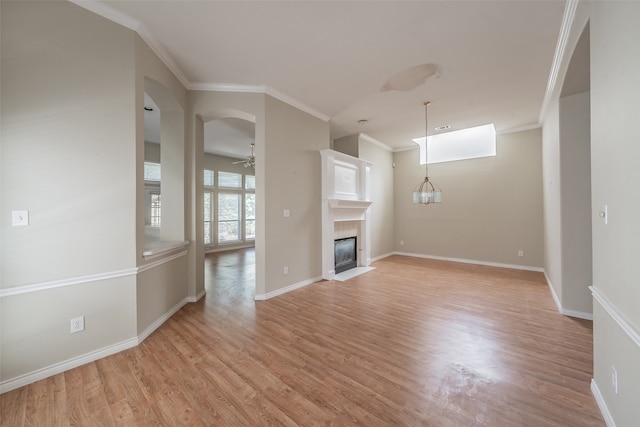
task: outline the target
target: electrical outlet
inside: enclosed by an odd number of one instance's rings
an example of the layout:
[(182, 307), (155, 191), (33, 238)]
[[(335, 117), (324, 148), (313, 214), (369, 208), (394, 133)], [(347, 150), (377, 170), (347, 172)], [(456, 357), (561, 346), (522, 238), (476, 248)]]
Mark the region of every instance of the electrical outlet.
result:
[(616, 368), (612, 366), (611, 381), (612, 379), (612, 387), (615, 394), (618, 394), (618, 377)]
[(289, 269), (288, 266), (284, 266), (283, 270), (283, 274), (286, 275), (290, 274), (289, 273)]
[(403, 246), (404, 244), (404, 240), (400, 240), (400, 245)]
[(29, 211), (27, 210), (15, 210), (13, 211), (12, 212), (12, 226), (25, 226), (29, 225)]
[(79, 316), (81, 317), (72, 318), (70, 322), (70, 331), (71, 333), (75, 333), (80, 332), (84, 330), (84, 316)]
[(524, 255), (524, 251), (521, 249), (517, 251), (519, 252), (517, 253), (519, 257), (525, 256)]

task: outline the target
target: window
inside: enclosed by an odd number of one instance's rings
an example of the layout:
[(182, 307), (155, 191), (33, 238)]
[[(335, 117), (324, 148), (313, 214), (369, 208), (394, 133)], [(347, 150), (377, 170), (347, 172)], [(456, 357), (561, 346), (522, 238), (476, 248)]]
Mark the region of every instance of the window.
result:
[[(256, 207), (255, 202), (255, 176), (229, 172), (209, 170), (205, 169), (203, 176), (205, 189), (203, 193), (204, 217), (204, 242), (205, 246), (234, 243), (251, 242), (255, 240)], [(217, 172), (217, 177), (214, 183)]]
[(157, 181), (157, 182), (161, 181), (161, 165), (157, 163), (148, 162), (144, 162), (144, 180), (147, 181)]
[(246, 193), (245, 196), (245, 240), (255, 240), (255, 193)]
[(215, 175), (213, 170), (206, 170), (205, 168), (204, 173), (204, 186), (207, 187), (213, 187), (214, 185), (214, 177)]
[[(485, 157), (496, 156), (496, 136), (494, 124), (487, 125), (455, 131), (442, 134), (429, 136), (428, 140), (429, 148), (429, 163), (436, 163)], [(420, 147), (420, 164), (425, 164), (426, 153), (425, 152), (425, 137), (413, 139)]]
[(151, 204), (150, 225), (153, 227), (161, 227), (161, 194), (156, 192), (151, 192)]
[(213, 221), (213, 192), (205, 192), (204, 195), (204, 244), (207, 245), (213, 244), (214, 241), (213, 236), (213, 229), (212, 225)]
[(218, 242), (220, 243), (238, 241), (240, 240), (241, 203), (241, 193), (218, 193)]
[(251, 175), (246, 175), (245, 178), (245, 189), (248, 190), (255, 190), (255, 176)]
[(218, 186), (222, 188), (233, 188), (242, 189), (242, 176), (241, 174), (218, 171)]

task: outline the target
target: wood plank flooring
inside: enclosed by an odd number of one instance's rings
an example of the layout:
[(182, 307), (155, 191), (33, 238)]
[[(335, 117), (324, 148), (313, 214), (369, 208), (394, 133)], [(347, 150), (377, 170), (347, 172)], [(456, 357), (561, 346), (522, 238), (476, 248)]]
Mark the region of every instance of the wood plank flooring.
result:
[(376, 270), (345, 282), (323, 281), (267, 301), (253, 302), (254, 253), (252, 249), (206, 256), (207, 296), (197, 303), (188, 304), (137, 347), (1, 395), (1, 426), (95, 426), (99, 425), (232, 426), (605, 426), (589, 387), (592, 376), (592, 323), (559, 315), (542, 274), (538, 273), (394, 256), (373, 263)]

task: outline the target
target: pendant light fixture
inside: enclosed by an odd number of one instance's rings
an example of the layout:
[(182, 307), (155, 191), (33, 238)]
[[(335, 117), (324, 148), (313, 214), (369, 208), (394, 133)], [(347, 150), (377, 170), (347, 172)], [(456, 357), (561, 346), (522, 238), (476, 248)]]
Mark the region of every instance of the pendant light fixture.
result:
[(433, 203), (442, 203), (442, 195), (441, 190), (436, 188), (430, 180), (428, 174), (428, 145), (427, 141), (428, 127), (428, 106), (430, 105), (430, 101), (424, 101), (425, 111), (425, 179), (417, 185), (413, 192), (413, 204), (422, 204), (427, 205)]

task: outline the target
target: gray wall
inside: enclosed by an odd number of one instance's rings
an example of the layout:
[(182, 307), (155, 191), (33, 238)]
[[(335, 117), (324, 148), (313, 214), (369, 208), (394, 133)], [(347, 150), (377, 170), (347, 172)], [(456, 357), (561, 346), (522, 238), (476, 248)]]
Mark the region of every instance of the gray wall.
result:
[[(395, 228), (396, 250), (403, 253), (464, 260), (482, 263), (516, 265), (539, 270), (543, 264), (541, 154), (541, 129), (525, 131), (497, 135), (497, 155), (492, 157), (434, 164), (429, 165), (429, 177), (443, 190), (443, 203), (425, 206), (412, 204), (412, 191), (424, 177), (425, 167), (419, 164), (419, 149), (395, 152)], [(518, 250), (524, 250), (524, 256), (518, 257)]]

